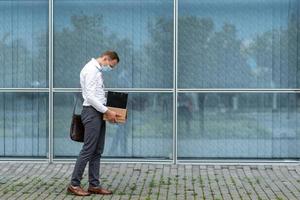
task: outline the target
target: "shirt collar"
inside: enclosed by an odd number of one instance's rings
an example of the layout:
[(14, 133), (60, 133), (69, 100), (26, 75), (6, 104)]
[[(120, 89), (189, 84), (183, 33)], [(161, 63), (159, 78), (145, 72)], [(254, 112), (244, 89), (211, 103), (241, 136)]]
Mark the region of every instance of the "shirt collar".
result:
[(94, 58), (92, 58), (92, 61), (95, 66), (99, 69), (101, 69), (101, 67), (97, 60)]

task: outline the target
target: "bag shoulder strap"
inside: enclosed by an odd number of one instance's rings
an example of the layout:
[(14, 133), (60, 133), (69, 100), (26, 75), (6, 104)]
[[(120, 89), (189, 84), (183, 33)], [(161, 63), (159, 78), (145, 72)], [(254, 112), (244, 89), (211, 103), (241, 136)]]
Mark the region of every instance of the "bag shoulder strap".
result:
[(79, 95), (75, 94), (75, 102), (73, 108), (73, 114), (74, 116), (75, 112), (78, 100), (78, 96)]

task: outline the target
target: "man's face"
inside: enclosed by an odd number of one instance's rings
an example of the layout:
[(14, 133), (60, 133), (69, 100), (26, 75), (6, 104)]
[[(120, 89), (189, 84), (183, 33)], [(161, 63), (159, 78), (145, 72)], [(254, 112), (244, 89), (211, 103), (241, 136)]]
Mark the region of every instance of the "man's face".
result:
[(110, 57), (105, 55), (103, 58), (103, 65), (108, 65), (112, 68), (114, 68), (118, 63), (116, 59), (112, 60)]

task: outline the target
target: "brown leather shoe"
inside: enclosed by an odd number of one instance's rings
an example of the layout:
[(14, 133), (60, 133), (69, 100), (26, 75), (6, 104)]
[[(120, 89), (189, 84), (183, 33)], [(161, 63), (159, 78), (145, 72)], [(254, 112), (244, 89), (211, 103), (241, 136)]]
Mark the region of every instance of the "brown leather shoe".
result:
[(95, 194), (107, 195), (111, 195), (112, 193), (112, 191), (99, 187), (93, 187), (89, 186), (88, 191), (89, 192)]
[(75, 195), (80, 196), (88, 196), (92, 193), (90, 193), (84, 190), (79, 186), (75, 186), (69, 185), (67, 189), (67, 191)]

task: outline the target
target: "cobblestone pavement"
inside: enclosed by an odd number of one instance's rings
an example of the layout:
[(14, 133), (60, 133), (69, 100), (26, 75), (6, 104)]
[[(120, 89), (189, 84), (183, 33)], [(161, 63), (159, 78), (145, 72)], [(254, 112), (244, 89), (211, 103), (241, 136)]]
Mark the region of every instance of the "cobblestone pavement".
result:
[[(114, 191), (112, 196), (93, 195), (86, 197), (78, 197), (67, 193), (66, 189), (69, 183), (74, 163), (58, 163), (52, 164), (40, 163), (0, 162), (0, 200), (15, 199), (21, 200), (26, 199), (53, 199), (57, 200), (64, 199), (110, 199), (114, 200), (119, 199), (126, 200), (130, 199), (134, 200), (141, 199), (145, 200), (164, 199), (177, 200), (189, 199), (193, 200), (204, 199), (243, 199), (247, 200), (251, 199), (300, 199), (300, 166), (295, 164), (279, 165), (171, 165), (167, 164), (163, 165), (159, 164), (101, 164), (101, 182), (103, 186)], [(87, 190), (88, 184), (87, 167), (82, 180), (82, 186)]]

